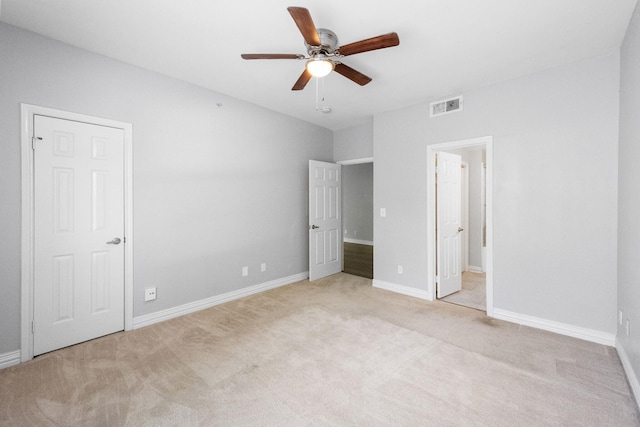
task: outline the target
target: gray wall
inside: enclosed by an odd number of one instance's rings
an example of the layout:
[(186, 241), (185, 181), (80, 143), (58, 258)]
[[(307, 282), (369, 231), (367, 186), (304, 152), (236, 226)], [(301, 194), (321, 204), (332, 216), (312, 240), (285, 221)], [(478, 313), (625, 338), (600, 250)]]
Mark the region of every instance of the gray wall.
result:
[(346, 165), (342, 166), (343, 204), (343, 222), (344, 238), (364, 241), (373, 242), (373, 163), (362, 163), (364, 164)]
[[(638, 6), (633, 17), (621, 49), (620, 121), (619, 172), (618, 261), (618, 307), (623, 311), (624, 323), (618, 327), (618, 339), (630, 361), (636, 376), (635, 380), (638, 384), (640, 371), (640, 229), (638, 222), (640, 215), (640, 52), (640, 6)], [(630, 322), (630, 336), (626, 337), (625, 324), (627, 318)]]
[[(0, 336), (0, 354), (16, 350), (20, 345), (20, 108), (22, 102), (133, 123), (134, 179), (134, 276), (135, 288), (134, 315), (138, 316), (234, 290), (308, 271), (307, 195), (308, 159), (331, 161), (333, 157), (332, 131), (194, 86), (103, 57), (0, 23), (0, 230)], [(143, 303), (143, 288), (156, 285), (159, 296), (155, 302)], [(249, 266), (249, 277), (241, 277), (241, 266)], [(267, 272), (259, 273), (261, 262), (267, 262)]]
[(367, 122), (339, 130), (334, 132), (334, 161), (340, 161), (365, 158), (373, 157), (373, 128), (372, 119)]
[[(376, 280), (427, 290), (427, 268), (427, 174), (426, 145), (492, 135), (494, 140), (494, 308), (614, 334), (616, 330), (616, 263), (619, 55), (617, 51), (608, 55), (579, 62), (487, 87), (464, 92), (464, 111), (430, 119), (428, 102), (396, 111), (387, 112), (374, 117), (374, 212), (386, 207), (386, 217), (374, 216), (375, 244), (374, 276)], [(404, 265), (404, 275), (397, 274), (397, 265)]]

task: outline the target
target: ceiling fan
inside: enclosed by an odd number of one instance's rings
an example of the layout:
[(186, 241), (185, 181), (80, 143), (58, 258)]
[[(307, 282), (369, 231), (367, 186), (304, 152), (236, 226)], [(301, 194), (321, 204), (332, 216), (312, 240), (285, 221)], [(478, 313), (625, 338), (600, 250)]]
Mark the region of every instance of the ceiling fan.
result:
[(334, 71), (362, 86), (368, 84), (372, 79), (341, 62), (342, 58), (350, 55), (399, 45), (399, 37), (395, 32), (363, 40), (338, 47), (338, 38), (333, 31), (316, 27), (307, 8), (300, 7), (288, 7), (288, 10), (301, 33), (304, 39), (307, 50), (307, 55), (297, 54), (241, 54), (242, 58), (247, 60), (260, 59), (294, 59), (307, 61), (305, 69), (291, 90), (302, 90), (312, 77), (323, 77)]

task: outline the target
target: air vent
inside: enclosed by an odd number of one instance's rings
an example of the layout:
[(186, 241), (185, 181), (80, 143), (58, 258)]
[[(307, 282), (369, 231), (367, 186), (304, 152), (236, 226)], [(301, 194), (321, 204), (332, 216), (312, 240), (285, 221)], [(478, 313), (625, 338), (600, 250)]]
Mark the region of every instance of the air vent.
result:
[(452, 98), (431, 103), (430, 106), (430, 117), (434, 117), (455, 112), (462, 111), (463, 107), (463, 99), (462, 95)]

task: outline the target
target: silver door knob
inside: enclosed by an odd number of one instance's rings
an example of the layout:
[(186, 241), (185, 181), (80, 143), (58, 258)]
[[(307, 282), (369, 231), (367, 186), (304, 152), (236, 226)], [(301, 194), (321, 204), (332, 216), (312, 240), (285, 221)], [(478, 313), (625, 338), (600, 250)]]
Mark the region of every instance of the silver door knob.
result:
[(458, 230), (458, 232), (461, 232), (465, 230), (461, 227), (459, 227)]
[(121, 243), (121, 239), (119, 238), (115, 238), (112, 240), (105, 243), (110, 244), (112, 244), (117, 245)]
[(313, 225), (309, 228), (313, 229), (317, 229), (321, 227), (314, 225)]

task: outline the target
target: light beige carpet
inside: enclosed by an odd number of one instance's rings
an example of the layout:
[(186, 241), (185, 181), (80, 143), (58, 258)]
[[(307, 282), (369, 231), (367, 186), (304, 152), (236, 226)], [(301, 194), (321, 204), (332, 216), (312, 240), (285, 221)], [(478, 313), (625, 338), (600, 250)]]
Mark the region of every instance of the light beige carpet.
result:
[(115, 334), (38, 357), (31, 362), (0, 371), (0, 425), (131, 426), (182, 425), (250, 426), (259, 425), (490, 425), (494, 426), (549, 425), (640, 426), (639, 416), (615, 349), (486, 318), (484, 313), (440, 302), (431, 303), (372, 288), (370, 280), (342, 273), (313, 283), (301, 282), (131, 332)]
[(443, 301), (479, 310), (486, 311), (486, 273), (479, 273), (467, 271), (462, 273), (462, 289), (441, 299)]

